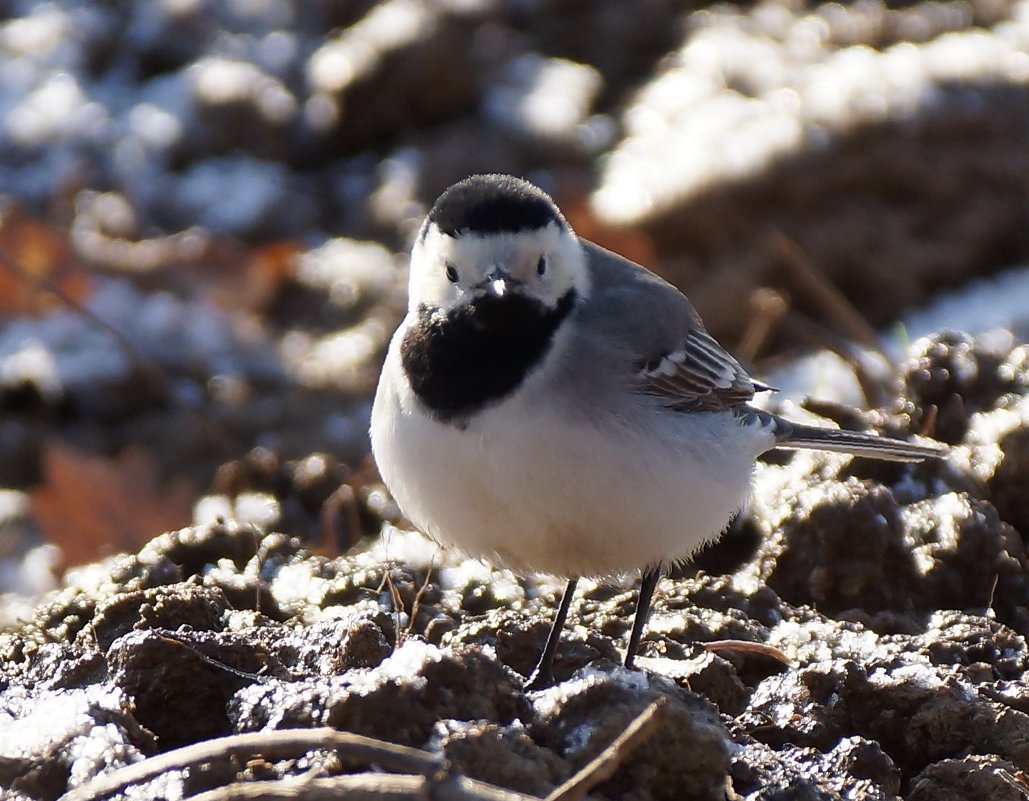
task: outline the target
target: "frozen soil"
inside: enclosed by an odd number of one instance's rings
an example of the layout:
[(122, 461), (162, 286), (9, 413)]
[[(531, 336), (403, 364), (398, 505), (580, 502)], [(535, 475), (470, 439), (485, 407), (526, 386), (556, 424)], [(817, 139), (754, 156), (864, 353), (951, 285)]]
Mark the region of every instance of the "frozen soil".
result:
[[(527, 693), (522, 684), (542, 646), (561, 587), (553, 581), (523, 579), (450, 554), (365, 508), (369, 527), (383, 530), (338, 558), (317, 555), (296, 539), (227, 522), (166, 533), (133, 553), (74, 570), (23, 625), (0, 636), (0, 781), (15, 798), (181, 797), (232, 783), (257, 780), (386, 781), (385, 773), (367, 773), (375, 758), (346, 759), (330, 746), (309, 745), (286, 757), (217, 758), (104, 789), (92, 778), (163, 752), (231, 734), (329, 727), (424, 751), (436, 758), (438, 798), (455, 775), (479, 781), (474, 792), (507, 790), (542, 798), (606, 752), (614, 769), (591, 779), (590, 797), (618, 799), (1023, 799), (1029, 762), (1029, 584), (1026, 546), (1014, 527), (1025, 508), (1013, 488), (1027, 486), (1024, 454), (1029, 406), (1025, 347), (995, 349), (947, 332), (919, 343), (903, 371), (900, 401), (865, 418), (891, 433), (922, 428), (928, 398), (961, 399), (939, 434), (954, 445), (949, 460), (904, 467), (816, 454), (780, 455), (759, 467), (753, 503), (720, 543), (661, 585), (636, 672), (619, 667), (635, 595), (627, 582), (584, 582), (557, 658), (555, 688)], [(657, 700), (660, 705), (632, 750), (609, 748)], [(724, 639), (763, 643), (786, 658), (724, 646)], [(393, 521), (389, 503), (374, 506)]]
[[(145, 442), (166, 476), (187, 475), (239, 519), (244, 498), (273, 500), (279, 516), (271, 531), (226, 521), (163, 534), (135, 552), (73, 570), (21, 620), (0, 605), (0, 791), (5, 799), (243, 797), (239, 782), (265, 782), (267, 797), (452, 798), (542, 797), (564, 785), (560, 798), (679, 799), (1013, 801), (1029, 795), (1029, 579), (1029, 373), (1025, 323), (1006, 343), (947, 331), (915, 344), (896, 384), (862, 385), (876, 412), (822, 403), (812, 407), (843, 425), (931, 435), (954, 446), (948, 461), (908, 467), (813, 454), (774, 454), (758, 467), (754, 500), (721, 541), (661, 584), (636, 673), (619, 668), (635, 595), (629, 582), (582, 583), (557, 660), (557, 687), (529, 694), (521, 686), (543, 643), (562, 586), (466, 562), (410, 533), (366, 465), (368, 400), (386, 342), (404, 307), (405, 251), (428, 204), (448, 184), (478, 170), (523, 173), (551, 191), (579, 233), (646, 263), (687, 290), (714, 334), (761, 373), (786, 349), (830, 346), (849, 355), (864, 331), (824, 296), (829, 283), (873, 326), (886, 325), (940, 291), (1028, 263), (1029, 18), (1024, 1), (757, 3), (394, 0), (335, 3), (19, 1), (0, 22), (0, 233), (19, 256), (27, 218), (51, 222), (65, 254), (91, 275), (83, 306), (131, 342), (130, 354), (76, 309), (13, 313), (0, 321), (0, 488), (22, 497), (41, 484), (48, 444), (56, 439), (103, 458)], [(0, 521), (4, 563), (40, 543), (25, 512)], [(704, 645), (730, 639), (763, 644), (764, 652)]]
[[(385, 344), (403, 308), (404, 254), (428, 205), (447, 185), (477, 171), (506, 171), (528, 176), (552, 193), (578, 232), (641, 261), (688, 290), (712, 333), (749, 363), (798, 347), (825, 347), (853, 335), (810, 277), (811, 268), (833, 284), (872, 326), (884, 326), (938, 292), (1029, 263), (1029, 215), (1025, 204), (1029, 19), (1018, 1), (705, 4), (671, 0), (572, 2), (568, 0), (357, 0), (348, 3), (116, 2), (20, 0), (0, 22), (0, 52), (9, 68), (0, 75), (0, 236), (24, 213), (51, 222), (66, 235), (66, 254), (97, 273), (85, 306), (132, 342), (135, 360), (113, 346), (109, 334), (65, 308), (37, 319), (0, 320), (0, 408), (5, 414), (0, 485), (20, 488), (40, 480), (43, 441), (54, 429), (88, 450), (111, 454), (141, 440), (153, 444), (168, 474), (186, 473), (203, 486), (220, 464), (262, 443), (294, 459), (323, 449), (354, 465), (366, 452), (367, 400)], [(779, 309), (761, 337), (750, 329), (769, 290)], [(162, 383), (140, 369), (141, 356), (165, 373)], [(241, 249), (263, 245), (269, 249), (242, 259)]]

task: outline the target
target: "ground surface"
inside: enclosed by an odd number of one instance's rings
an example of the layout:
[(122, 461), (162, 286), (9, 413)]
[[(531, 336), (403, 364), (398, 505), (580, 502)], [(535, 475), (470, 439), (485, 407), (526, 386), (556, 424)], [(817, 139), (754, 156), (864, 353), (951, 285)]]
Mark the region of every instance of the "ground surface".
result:
[[(0, 788), (12, 798), (178, 798), (257, 779), (278, 796), (398, 797), (495, 798), (498, 787), (541, 798), (570, 780), (561, 797), (809, 799), (1023, 799), (1029, 792), (1029, 585), (1028, 282), (1015, 270), (1029, 263), (1029, 13), (1023, 2), (704, 5), (673, 2), (422, 2), (274, 3), (11, 2), (0, 24), (0, 452)], [(931, 435), (954, 446), (948, 461), (907, 467), (804, 454), (760, 465), (753, 503), (721, 543), (660, 589), (638, 673), (618, 669), (633, 601), (632, 583), (586, 584), (574, 604), (553, 690), (525, 694), (521, 681), (539, 652), (561, 587), (464, 562), (408, 533), (366, 458), (369, 399), (385, 344), (404, 307), (405, 248), (428, 204), (450, 182), (482, 169), (528, 175), (553, 193), (579, 233), (643, 261), (688, 290), (715, 335), (775, 384), (855, 403), (811, 406), (842, 425)], [(804, 349), (835, 349), (845, 361), (784, 374), (777, 365)], [(765, 654), (703, 647), (726, 638), (772, 645), (789, 664)], [(942, 290), (961, 291), (933, 316), (912, 313)], [(918, 339), (876, 334), (901, 316)], [(160, 767), (152, 776), (110, 772), (135, 763)], [(173, 750), (213, 742), (213, 755)], [(326, 726), (375, 740), (340, 739)]]
[[(876, 418), (895, 434), (919, 420), (926, 399), (946, 390), (981, 410), (947, 417), (953, 451), (948, 461), (902, 466), (805, 453), (760, 466), (754, 502), (724, 542), (697, 559), (709, 572), (664, 582), (635, 673), (617, 666), (634, 599), (631, 588), (589, 583), (574, 605), (553, 689), (527, 693), (521, 686), (542, 645), (559, 588), (461, 561), (386, 521), (383, 537), (334, 560), (311, 552), (297, 539), (231, 523), (195, 527), (160, 536), (140, 551), (69, 573), (66, 588), (37, 607), (30, 620), (0, 639), (5, 724), (0, 733), (0, 779), (22, 798), (52, 798), (87, 781), (76, 798), (104, 797), (88, 777), (152, 754), (229, 734), (327, 726), (429, 751), (443, 760), (440, 770), (541, 797), (579, 772), (657, 699), (662, 704), (632, 754), (615, 749), (613, 772), (592, 789), (597, 798), (912, 799), (1023, 798), (1028, 761), (1029, 559), (1017, 526), (1024, 526), (1029, 373), (1025, 347), (992, 352), (952, 335), (929, 343), (907, 365), (904, 414)], [(259, 747), (245, 760), (216, 755), (205, 770), (177, 766), (133, 785), (133, 797), (179, 797), (232, 781), (339, 776), (378, 760), (311, 742), (277, 758)], [(768, 644), (786, 658), (735, 650), (706, 651), (704, 643), (729, 639)]]

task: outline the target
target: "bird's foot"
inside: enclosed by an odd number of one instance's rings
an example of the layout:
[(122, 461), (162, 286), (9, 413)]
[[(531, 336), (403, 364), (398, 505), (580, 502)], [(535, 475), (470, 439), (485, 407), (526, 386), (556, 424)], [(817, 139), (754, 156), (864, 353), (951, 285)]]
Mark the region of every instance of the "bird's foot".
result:
[(553, 686), (556, 682), (551, 670), (547, 669), (542, 669), (538, 666), (526, 680), (523, 686), (524, 690), (529, 691), (535, 691), (545, 689)]

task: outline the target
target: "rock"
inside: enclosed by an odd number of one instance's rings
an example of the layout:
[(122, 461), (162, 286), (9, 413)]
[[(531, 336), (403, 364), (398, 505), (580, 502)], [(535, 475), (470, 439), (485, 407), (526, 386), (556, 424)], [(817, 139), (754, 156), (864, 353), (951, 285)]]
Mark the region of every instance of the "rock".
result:
[(578, 769), (600, 753), (654, 700), (662, 700), (657, 731), (625, 761), (614, 775), (597, 788), (598, 793), (621, 798), (631, 791), (639, 799), (724, 799), (731, 747), (728, 735), (716, 711), (699, 696), (679, 689), (666, 679), (632, 672), (617, 667), (608, 672), (587, 668), (570, 681), (532, 696), (536, 717), (529, 731), (537, 742), (557, 752)]
[(308, 123), (322, 136), (326, 146), (337, 152), (354, 152), (415, 123), (426, 124), (437, 123), (475, 105), (492, 55), (475, 47), (475, 34), (489, 7), (487, 2), (455, 2), (431, 3), (420, 0), (390, 0), (373, 8), (367, 15), (323, 44), (311, 56), (306, 68), (312, 96), (307, 102)]
[(442, 649), (414, 639), (405, 642), (376, 667), (351, 670), (341, 676), (313, 676), (300, 681), (272, 682), (246, 689), (231, 703), (235, 728), (246, 731), (270, 726), (279, 727), (326, 725), (411, 746), (425, 746), (437, 720), (487, 720), (506, 725), (516, 718), (526, 719), (528, 707), (521, 693), (521, 681), (486, 652), (471, 648)]
[(943, 760), (927, 767), (913, 781), (908, 801), (966, 801), (966, 799), (989, 798), (995, 801), (1023, 801), (1029, 788), (1024, 779), (1024, 773), (1008, 761), (989, 755), (971, 755), (961, 758)]
[(904, 528), (899, 506), (886, 486), (869, 485), (852, 478), (842, 482), (813, 479), (800, 487), (793, 486), (769, 509), (767, 536), (755, 560), (758, 577), (786, 601), (797, 604), (812, 604), (823, 610), (840, 611), (856, 607), (873, 613), (885, 609), (905, 610), (911, 607), (917, 587), (917, 573), (914, 561), (904, 542)]
[(748, 801), (835, 801), (845, 799), (859, 799), (863, 801), (895, 801), (900, 789), (900, 772), (889, 757), (876, 743), (860, 737), (847, 737), (826, 752), (789, 745), (774, 749), (760, 743), (747, 742), (734, 755), (731, 773), (733, 790)]
[(518, 721), (503, 727), (493, 723), (446, 720), (437, 723), (433, 733), (433, 750), (441, 750), (451, 766), (465, 775), (498, 786), (510, 788), (526, 794), (543, 797), (571, 776), (571, 766), (551, 750), (538, 746)]
[(946, 331), (916, 342), (912, 348), (913, 353), (903, 370), (905, 385), (904, 396), (910, 404), (924, 411), (935, 406), (936, 414), (933, 435), (943, 442), (960, 443), (968, 430), (970, 416), (976, 412), (990, 410), (1006, 393), (1026, 395), (1029, 375), (1021, 364), (1024, 359), (1023, 348), (1008, 352), (992, 349), (961, 332)]
[(135, 630), (112, 643), (106, 655), (110, 680), (132, 704), (134, 718), (157, 737), (160, 747), (166, 750), (200, 740), (227, 734), (231, 731), (227, 711), (227, 702), (241, 686), (258, 681), (258, 674), (268, 661), (243, 638), (206, 632), (158, 630)]

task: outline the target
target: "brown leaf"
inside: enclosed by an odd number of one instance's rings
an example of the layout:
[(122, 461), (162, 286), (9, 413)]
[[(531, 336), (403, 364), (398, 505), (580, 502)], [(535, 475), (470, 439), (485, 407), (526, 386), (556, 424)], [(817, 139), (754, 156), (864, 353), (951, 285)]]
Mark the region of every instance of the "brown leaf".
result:
[(46, 288), (52, 285), (73, 302), (81, 303), (91, 292), (89, 270), (73, 257), (67, 240), (15, 205), (0, 211), (0, 314), (15, 315), (34, 315), (64, 303)]
[(134, 551), (151, 538), (166, 531), (182, 527), (190, 522), (197, 493), (189, 480), (179, 477), (161, 486), (156, 462), (148, 450), (140, 446), (129, 446), (112, 460), (79, 451), (61, 441), (51, 441), (44, 449), (42, 460), (44, 480), (31, 494), (34, 513), (45, 538), (63, 549), (65, 567), (85, 563), (119, 551)]
[(292, 272), (295, 256), (302, 251), (298, 243), (285, 241), (248, 248), (227, 239), (213, 241), (208, 249), (207, 256), (197, 273), (205, 289), (206, 296), (223, 309), (261, 312), (271, 304)]

